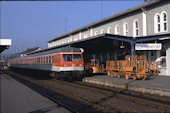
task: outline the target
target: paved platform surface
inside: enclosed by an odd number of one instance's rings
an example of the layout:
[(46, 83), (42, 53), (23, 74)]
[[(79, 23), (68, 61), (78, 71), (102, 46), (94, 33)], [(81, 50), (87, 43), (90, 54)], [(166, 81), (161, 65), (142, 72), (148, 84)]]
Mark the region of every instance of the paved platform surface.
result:
[(86, 77), (82, 80), (85, 82), (87, 82), (97, 84), (113, 87), (125, 89), (137, 91), (141, 92), (146, 93), (154, 94), (162, 96), (170, 96), (170, 76), (151, 76), (149, 80), (138, 80), (134, 81), (133, 79), (127, 80), (124, 78), (119, 78), (121, 79), (114, 77), (110, 77), (106, 75), (95, 75), (90, 77)]
[(0, 77), (1, 95), (1, 113), (71, 113), (71, 112), (64, 108), (58, 105), (52, 101), (48, 99), (36, 92), (32, 90), (26, 86), (17, 81), (6, 74), (2, 73), (0, 73)]

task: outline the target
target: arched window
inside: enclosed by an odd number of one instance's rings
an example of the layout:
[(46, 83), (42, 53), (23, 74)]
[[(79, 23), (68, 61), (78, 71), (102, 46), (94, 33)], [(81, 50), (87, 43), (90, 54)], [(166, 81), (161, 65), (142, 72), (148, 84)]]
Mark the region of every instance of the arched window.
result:
[(104, 29), (101, 29), (101, 34), (105, 33), (104, 32)]
[(119, 26), (117, 24), (115, 27), (115, 35), (119, 35)]
[(84, 38), (87, 38), (88, 36), (88, 34), (86, 34), (85, 33)]
[(71, 35), (69, 39), (71, 43), (73, 40), (72, 36)]
[(161, 21), (159, 13), (157, 13), (154, 18), (154, 22), (155, 28), (154, 27), (155, 33), (157, 33), (161, 31)]
[(111, 27), (108, 27), (107, 32), (109, 34), (111, 34)]
[(129, 32), (128, 31), (128, 23), (126, 21), (123, 25), (123, 35), (126, 36), (127, 36)]
[(135, 37), (139, 36), (139, 23), (137, 19), (136, 18), (133, 22), (133, 36)]
[(96, 35), (94, 36), (98, 35), (98, 31), (95, 31), (94, 35)]
[(167, 23), (168, 25), (168, 16), (166, 12), (164, 10), (161, 14), (162, 22), (161, 21), (162, 26), (162, 30), (165, 31), (169, 30), (168, 29), (167, 27), (168, 27)]

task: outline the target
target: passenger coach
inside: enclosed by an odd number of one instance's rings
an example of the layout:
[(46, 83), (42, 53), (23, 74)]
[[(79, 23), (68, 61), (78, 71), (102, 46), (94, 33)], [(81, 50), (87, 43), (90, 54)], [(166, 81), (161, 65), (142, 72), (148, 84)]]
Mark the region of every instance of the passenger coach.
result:
[(50, 71), (52, 72), (51, 76), (58, 78), (59, 77), (67, 77), (71, 78), (75, 77), (78, 78), (83, 76), (84, 72), (84, 64), (82, 52), (80, 48), (68, 47), (63, 47), (61, 48), (53, 49), (49, 49), (43, 50), (29, 54), (26, 56), (22, 57), (18, 57), (14, 59), (9, 60), (8, 62), (8, 66), (12, 68), (21, 68), (30, 69), (41, 70)]

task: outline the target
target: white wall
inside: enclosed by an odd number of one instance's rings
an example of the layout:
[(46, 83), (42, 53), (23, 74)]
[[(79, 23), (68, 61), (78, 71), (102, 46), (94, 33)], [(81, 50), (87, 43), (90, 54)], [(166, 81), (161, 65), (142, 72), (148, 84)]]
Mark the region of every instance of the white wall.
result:
[(166, 73), (167, 76), (170, 76), (170, 45), (167, 46), (169, 46), (167, 50), (166, 51), (166, 67), (167, 65), (166, 70), (167, 70)]

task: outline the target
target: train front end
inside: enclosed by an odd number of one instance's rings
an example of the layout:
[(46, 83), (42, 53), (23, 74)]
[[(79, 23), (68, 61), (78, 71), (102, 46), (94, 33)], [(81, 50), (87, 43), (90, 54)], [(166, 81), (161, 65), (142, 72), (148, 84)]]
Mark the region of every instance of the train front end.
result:
[(82, 52), (62, 52), (64, 53), (59, 53), (61, 54), (57, 55), (57, 58), (56, 58), (58, 62), (56, 62), (55, 66), (59, 67), (60, 79), (61, 77), (64, 78), (74, 79), (77, 78), (82, 78), (84, 75), (84, 62)]

